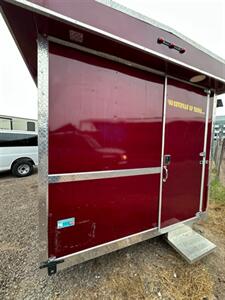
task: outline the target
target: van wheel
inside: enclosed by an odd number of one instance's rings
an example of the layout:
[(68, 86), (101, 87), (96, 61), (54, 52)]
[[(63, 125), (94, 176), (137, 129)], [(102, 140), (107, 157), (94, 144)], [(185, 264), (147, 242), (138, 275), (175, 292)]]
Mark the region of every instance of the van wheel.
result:
[(23, 177), (28, 176), (32, 173), (33, 169), (33, 165), (32, 164), (29, 160), (21, 159), (14, 163), (11, 169), (13, 175), (17, 177)]

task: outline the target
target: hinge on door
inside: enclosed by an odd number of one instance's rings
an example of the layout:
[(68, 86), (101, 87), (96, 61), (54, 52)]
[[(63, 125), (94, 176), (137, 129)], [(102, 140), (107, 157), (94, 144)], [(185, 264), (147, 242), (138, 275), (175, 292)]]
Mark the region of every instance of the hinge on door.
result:
[(41, 269), (46, 268), (48, 269), (48, 275), (50, 276), (56, 273), (57, 271), (57, 264), (63, 263), (64, 261), (63, 259), (59, 260), (55, 260), (55, 258), (52, 258), (47, 261), (43, 262), (42, 262), (39, 268)]
[(206, 153), (204, 152), (200, 152), (199, 155), (201, 157), (205, 157), (206, 155)]
[(200, 160), (200, 164), (202, 165), (203, 164), (208, 164), (210, 162), (207, 160)]
[(204, 92), (208, 95), (212, 94), (211, 93), (211, 90), (207, 89), (204, 89)]
[(205, 159), (206, 156), (206, 152), (201, 152), (200, 151), (199, 156), (203, 158), (204, 159), (200, 160), (200, 164), (208, 164), (208, 160)]

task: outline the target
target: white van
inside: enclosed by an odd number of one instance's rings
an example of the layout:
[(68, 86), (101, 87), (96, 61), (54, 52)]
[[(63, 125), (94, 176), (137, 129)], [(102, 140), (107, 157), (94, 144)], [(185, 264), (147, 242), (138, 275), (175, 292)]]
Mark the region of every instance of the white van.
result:
[(23, 131), (0, 130), (0, 171), (12, 170), (11, 171), (13, 175), (19, 177), (23, 177), (27, 176), (31, 174), (34, 166), (38, 164), (38, 154), (37, 137), (37, 133), (33, 132)]

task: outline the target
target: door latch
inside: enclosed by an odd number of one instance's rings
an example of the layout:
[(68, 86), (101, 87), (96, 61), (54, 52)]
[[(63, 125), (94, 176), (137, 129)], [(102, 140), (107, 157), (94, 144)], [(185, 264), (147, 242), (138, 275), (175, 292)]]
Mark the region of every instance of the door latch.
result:
[[(167, 181), (168, 177), (169, 173), (168, 175), (168, 170), (167, 166), (163, 166), (163, 182), (165, 183)], [(165, 173), (165, 177), (164, 175)]]
[(171, 161), (171, 156), (170, 154), (166, 154), (165, 156), (164, 154), (164, 160), (163, 165), (164, 163), (163, 170), (163, 182), (165, 183), (167, 181), (169, 174), (168, 166), (170, 165)]
[(164, 165), (166, 166), (170, 165), (171, 161), (171, 155), (170, 154), (166, 154), (165, 156), (164, 154)]

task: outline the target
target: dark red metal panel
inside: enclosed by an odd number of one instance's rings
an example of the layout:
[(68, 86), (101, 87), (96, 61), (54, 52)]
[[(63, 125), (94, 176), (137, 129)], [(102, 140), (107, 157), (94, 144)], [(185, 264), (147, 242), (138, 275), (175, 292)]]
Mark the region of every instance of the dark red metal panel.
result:
[[(69, 254), (136, 233), (157, 226), (158, 197), (159, 187), (159, 180), (160, 174), (154, 175), (121, 178), (96, 180), (79, 182), (75, 182), (52, 184), (49, 185), (49, 257), (55, 256), (60, 257)], [(57, 220), (75, 217), (75, 226), (61, 229), (57, 229)]]
[[(113, 9), (92, 0), (64, 1), (52, 1), (34, 0), (30, 1), (49, 9), (71, 17), (108, 32), (155, 51), (156, 53), (165, 55), (225, 79), (224, 64), (169, 32)], [(36, 41), (38, 34), (48, 35), (71, 42), (76, 43), (70, 34), (71, 30), (84, 36), (81, 40), (76, 42), (83, 46), (124, 58), (161, 71), (185, 80), (189, 81), (191, 77), (198, 74), (198, 71), (194, 71), (175, 63), (170, 62), (154, 55), (150, 55), (127, 44), (122, 43), (105, 36), (83, 28), (78, 24), (74, 25), (64, 22), (60, 22), (49, 15), (45, 16), (40, 13), (18, 6), (16, 2), (12, 4), (4, 1), (0, 0), (0, 4), (5, 15), (9, 26), (15, 37), (17, 43), (33, 77), (36, 81), (37, 69), (36, 61), (37, 53)], [(215, 89), (219, 93), (224, 92), (225, 88), (224, 82), (208, 77), (201, 83), (204, 87)], [(186, 48), (186, 52), (182, 55), (177, 51), (157, 42), (158, 36), (163, 36), (166, 40), (174, 43), (179, 46)]]
[(151, 167), (160, 167), (162, 120), (163, 78), (118, 64), (67, 48), (50, 45), (50, 99), (49, 122), (49, 174), (114, 169), (121, 169)]
[[(163, 54), (186, 63), (190, 65), (212, 73), (223, 78), (225, 77), (224, 65), (221, 62), (217, 61), (205, 53), (170, 32), (157, 27), (140, 20), (129, 15), (104, 5), (93, 0), (75, 0), (77, 1), (69, 0), (65, 1), (57, 0), (32, 0), (31, 2), (35, 3), (62, 14), (96, 27), (105, 31), (116, 35)], [(166, 40), (186, 49), (185, 54), (180, 54), (179, 52), (157, 43), (158, 37), (164, 37)]]
[[(50, 80), (49, 91), (49, 174), (149, 167), (160, 167), (162, 136), (162, 115), (164, 82), (163, 78), (69, 48), (50, 43), (49, 76)], [(58, 257), (72, 253), (152, 228), (157, 226), (158, 212), (159, 186), (160, 174), (107, 179), (50, 184), (49, 189), (49, 255)], [(76, 221), (75, 226), (61, 229), (57, 229), (57, 221), (75, 217)]]
[[(168, 166), (169, 174), (168, 180), (163, 185), (162, 218), (162, 227), (164, 227), (195, 216), (199, 209), (202, 166), (200, 163), (201, 157), (198, 155), (203, 151), (206, 107), (207, 101), (206, 94), (191, 86), (169, 79), (168, 84), (166, 121), (165, 138), (165, 149), (164, 154), (171, 154), (171, 164)], [(201, 114), (199, 109), (203, 109)], [(177, 102), (187, 105), (178, 104)], [(176, 102), (170, 102), (171, 100)]]

